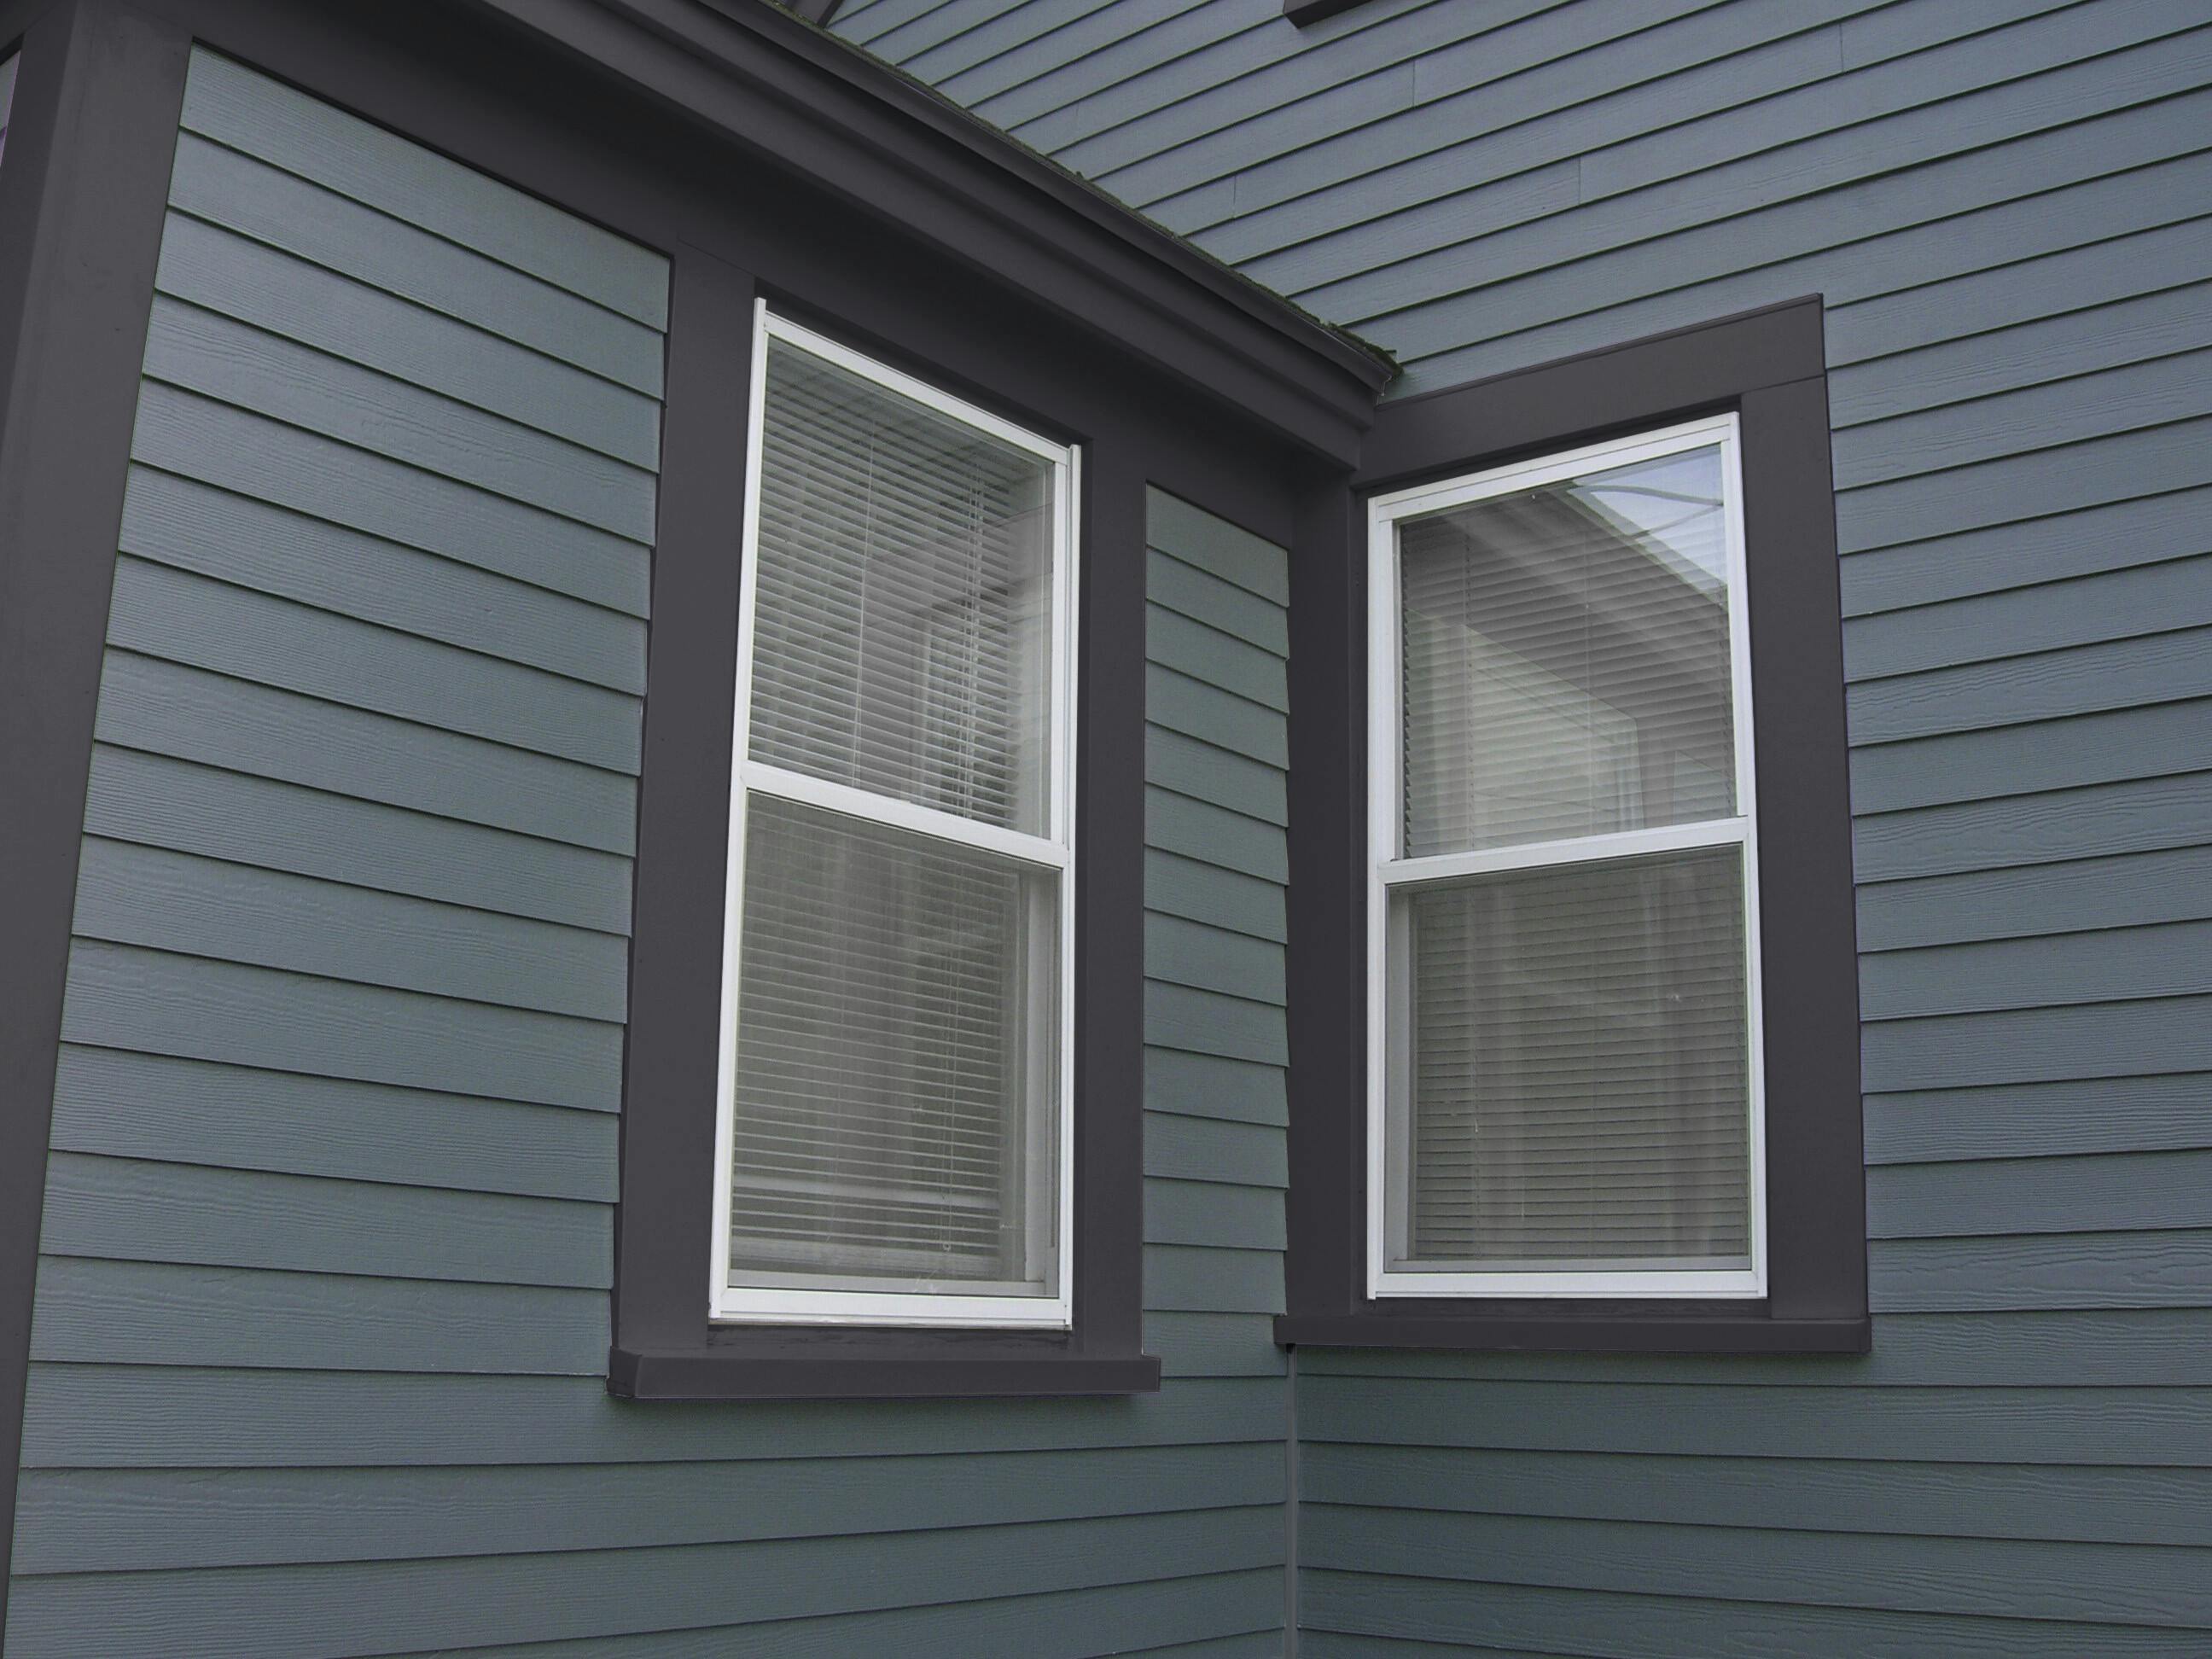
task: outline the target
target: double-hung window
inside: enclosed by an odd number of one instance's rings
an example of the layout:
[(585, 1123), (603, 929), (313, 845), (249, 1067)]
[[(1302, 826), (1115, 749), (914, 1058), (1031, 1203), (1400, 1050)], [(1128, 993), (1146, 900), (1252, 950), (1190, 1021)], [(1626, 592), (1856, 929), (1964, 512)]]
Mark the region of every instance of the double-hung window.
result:
[(1370, 514), (1370, 811), (1367, 1293), (1372, 1297), (1755, 1297), (1765, 1294), (1756, 816), (1737, 416), (1731, 413), (1372, 499)]
[(1075, 452), (768, 312), (757, 313), (732, 775), (709, 1316), (715, 1322), (1065, 1328), (1071, 1323), (1074, 747)]

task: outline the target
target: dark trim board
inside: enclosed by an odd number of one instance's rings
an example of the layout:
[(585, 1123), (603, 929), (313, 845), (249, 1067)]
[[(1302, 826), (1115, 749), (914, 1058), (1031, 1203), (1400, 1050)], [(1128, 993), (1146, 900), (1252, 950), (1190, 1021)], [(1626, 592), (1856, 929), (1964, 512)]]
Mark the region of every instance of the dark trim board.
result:
[(0, 1630), (3, 1626), (52, 1099), (93, 734), (131, 433), (188, 47), (182, 33), (129, 10), (78, 3), (49, 9), (26, 33), (0, 188), (0, 915), (8, 917), (8, 946), (0, 964)]
[[(705, 1315), (713, 1152), (741, 525), (747, 408), (728, 388), (745, 385), (755, 285), (750, 275), (682, 248), (676, 255), (659, 543), (656, 555), (635, 898), (611, 1392), (635, 1400), (960, 1396), (1150, 1392), (1159, 1388), (1159, 1365), (1142, 1347), (1142, 958), (1145, 462), (1110, 431), (1086, 446), (1081, 535), (1077, 863), (1075, 1313), (1072, 1333), (942, 1332), (709, 1325)], [(939, 337), (930, 356), (958, 358), (959, 341)]]
[(555, 46), (773, 165), (794, 171), (997, 284), (1014, 284), (1059, 313), (1116, 337), (1126, 352), (1334, 462), (1349, 465), (1392, 366), (1381, 353), (1316, 320), (915, 82), (891, 74), (856, 48), (762, 0), (474, 0), (536, 40)]
[[(1360, 1346), (1668, 1352), (1860, 1352), (1869, 1342), (1856, 947), (1838, 597), (1821, 301), (1814, 296), (1382, 406), (1349, 497), (1310, 492), (1294, 554), (1291, 798), (1291, 1081), (1287, 1313), (1276, 1322), (1279, 1341)], [(1764, 1304), (1592, 1304), (1368, 1297), (1365, 1293), (1364, 799), (1365, 754), (1365, 561), (1358, 495), (1729, 407), (1741, 413), (1759, 799), (1760, 927), (1765, 1048), (1770, 1293)]]

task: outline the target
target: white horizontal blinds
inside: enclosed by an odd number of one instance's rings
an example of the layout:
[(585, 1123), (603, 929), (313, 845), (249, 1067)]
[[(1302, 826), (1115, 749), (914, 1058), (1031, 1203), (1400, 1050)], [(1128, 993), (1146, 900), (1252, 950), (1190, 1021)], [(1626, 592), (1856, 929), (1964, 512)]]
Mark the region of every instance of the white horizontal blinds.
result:
[(1377, 809), (1378, 870), (1386, 896), (1379, 915), (1382, 1269), (1456, 1276), (1451, 1288), (1474, 1295), (1511, 1275), (1510, 1291), (1695, 1294), (1696, 1275), (1729, 1273), (1731, 1291), (1756, 1280), (1759, 1200), (1747, 758), (1741, 753), (1742, 649), (1729, 428), (1711, 422), (1674, 434), (1504, 473), (1405, 500), (1378, 556), (1395, 559), (1396, 649), (1377, 648), (1396, 684), (1398, 795)]
[(1053, 465), (781, 339), (769, 346), (757, 544), (758, 597), (750, 746), (754, 760), (1031, 835), (1048, 834)]
[(9, 122), (18, 59), (16, 56), (12, 55), (0, 61), (0, 158), (4, 158), (5, 142)]
[(1732, 845), (1631, 860), (1554, 866), (1401, 891), (1413, 985), (1407, 1040), (1412, 1151), (1405, 1254), (1465, 1271), (1748, 1268), (1750, 1158), (1741, 847)]
[(847, 1285), (926, 1289), (941, 1282), (1042, 1294), (1050, 1263), (1030, 1255), (1032, 1231), (1049, 1237), (1050, 1183), (1030, 1196), (1024, 1174), (1034, 1164), (1052, 1168), (1050, 1091), (1031, 1085), (1050, 1072), (1056, 1030), (1054, 872), (1033, 870), (969, 848), (755, 794), (747, 811), (730, 1221), (731, 1273), (752, 1285), (804, 1285), (830, 1275)]
[(1719, 449), (1711, 447), (1486, 499), (1401, 526), (1404, 856), (1407, 858), (1686, 823), (1733, 813), (1733, 738), (1725, 520)]

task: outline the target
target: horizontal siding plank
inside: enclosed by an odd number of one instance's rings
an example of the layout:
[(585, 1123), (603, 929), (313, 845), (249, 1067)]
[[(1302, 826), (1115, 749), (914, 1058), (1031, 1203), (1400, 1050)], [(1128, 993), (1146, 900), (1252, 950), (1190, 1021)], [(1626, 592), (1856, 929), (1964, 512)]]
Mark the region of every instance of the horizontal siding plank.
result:
[(150, 657), (585, 765), (635, 775), (639, 766), (641, 703), (636, 697), (397, 632), (126, 556), (117, 561), (109, 622), (110, 645)]
[(1227, 994), (1244, 1000), (1281, 1004), (1285, 995), (1284, 947), (1243, 934), (1154, 912), (1145, 917), (1146, 974), (1153, 980)]
[(642, 544), (464, 483), (456, 483), (165, 384), (149, 381), (142, 386), (131, 457), (139, 462), (395, 544), (406, 545), (642, 618), (648, 613), (650, 553)]
[(1285, 890), (1281, 880), (1232, 871), (1159, 847), (1148, 845), (1145, 857), (1145, 898), (1147, 909), (1279, 943), (1286, 938)]
[(1882, 812), (2191, 772), (2212, 767), (2212, 698), (1855, 750), (1850, 763), (1854, 807), (1863, 812)]
[(617, 1197), (617, 1120), (612, 1115), (246, 1068), (118, 1049), (64, 1044), (57, 1065), (51, 1144), (58, 1151), (447, 1188), (612, 1203)]
[(1853, 742), (1863, 744), (1888, 743), (2212, 696), (2212, 629), (2196, 628), (1933, 671), (1850, 688), (1848, 713)]
[[(1844, 615), (1855, 617), (1986, 595), (2027, 592), (2044, 585), (2159, 566), (2206, 553), (2205, 512), (2212, 504), (2212, 488), (2184, 489), (2163, 494), (2152, 490), (2014, 523), (1966, 531), (1853, 554), (1839, 562)], [(1985, 636), (1985, 644), (2002, 655), (2004, 635)]]
[(2130, 639), (2212, 624), (2212, 557), (2183, 556), (2160, 563), (2062, 580), (2022, 589), (1976, 595), (1854, 617), (1845, 623), (1845, 656), (1849, 678), (1861, 682), (2120, 639)]
[(653, 473), (447, 396), (301, 345), (246, 323), (157, 294), (149, 322), (144, 369), (149, 379), (295, 427), (457, 483), (495, 494), (634, 541), (649, 544), (654, 532)]
[(1280, 1190), (1261, 1187), (1156, 1178), (1146, 1182), (1145, 1191), (1145, 1239), (1149, 1243), (1255, 1250), (1281, 1250), (1285, 1245), (1284, 1202)]
[(876, 1401), (857, 1414), (848, 1401), (798, 1402), (757, 1411), (682, 1406), (643, 1413), (608, 1397), (603, 1377), (495, 1377), (39, 1364), (33, 1367), (26, 1419), (24, 1467), (128, 1468), (431, 1467), (709, 1462), (1258, 1442), (1279, 1444), (1280, 1381), (1262, 1378), (1188, 1379), (1160, 1394), (1100, 1401), (1006, 1400), (981, 1413), (969, 1401)]
[(1837, 487), (1842, 489), (2015, 458), (2093, 439), (2212, 415), (2212, 397), (2203, 390), (2211, 353), (2200, 352), (2118, 367), (1984, 397), (1966, 403), (1939, 405), (1861, 426), (1840, 427), (1833, 438)]
[(879, 1612), (647, 1633), (471, 1648), (476, 1659), (724, 1659), (740, 1641), (748, 1653), (775, 1656), (777, 1659), (846, 1659), (856, 1653), (896, 1653), (906, 1659), (970, 1659), (978, 1653), (1020, 1652), (1027, 1659), (1088, 1659), (1097, 1630), (1114, 1630), (1139, 1642), (1155, 1635), (1250, 1624), (1268, 1626), (1256, 1647), (1235, 1645), (1247, 1638), (1229, 1638), (1212, 1659), (1265, 1659), (1280, 1642), (1281, 1570), (1274, 1568), (1153, 1580), (1121, 1585), (902, 1607)]
[(105, 659), (96, 729), (100, 741), (610, 853), (629, 854), (635, 841), (635, 782), (629, 776), (111, 648)]
[(86, 820), (88, 833), (397, 893), (609, 933), (628, 933), (631, 884), (629, 860), (617, 855), (104, 744), (93, 751)]
[(628, 945), (618, 934), (590, 933), (89, 836), (82, 848), (74, 929), (79, 936), (353, 981), (605, 1021), (622, 1021), (627, 1011)]
[(375, 1277), (605, 1290), (611, 1284), (612, 1232), (609, 1206), (569, 1201), (57, 1153), (50, 1158), (40, 1249), (48, 1255)]
[(1158, 603), (1148, 602), (1146, 628), (1147, 658), (1273, 709), (1288, 710), (1287, 667), (1282, 657)]
[(1288, 1064), (1285, 1012), (1277, 1005), (1152, 981), (1145, 986), (1145, 1037), (1150, 1044), (1276, 1065)]
[(49, 1256), (40, 1262), (32, 1357), (41, 1362), (183, 1368), (249, 1363), (264, 1370), (328, 1372), (537, 1375), (599, 1379), (604, 1376), (609, 1333), (605, 1291), (393, 1279)]
[(432, 1470), (53, 1471), (33, 1474), (24, 1483), (27, 1513), (38, 1517), (15, 1571), (36, 1574), (522, 1554), (1023, 1524), (1098, 1516), (1243, 1509), (1283, 1500), (1284, 1461), (1262, 1443), (969, 1455), (955, 1460), (902, 1457)]
[(1155, 549), (1148, 554), (1146, 588), (1149, 602), (1237, 638), (1278, 658), (1288, 655), (1287, 619), (1281, 606)]
[(2212, 1472), (2198, 1469), (2123, 1469), (1801, 1460), (1781, 1468), (1765, 1460), (1727, 1457), (1680, 1458), (1323, 1444), (1309, 1448), (1300, 1462), (1301, 1493), (1308, 1504), (1613, 1521), (1931, 1537), (2008, 1538), (2203, 1547), (2212, 1544)]
[(1860, 882), (1876, 882), (1972, 871), (1988, 871), (2104, 855), (2202, 845), (2207, 814), (2212, 814), (2212, 770), (1861, 817), (1854, 823), (1855, 864)]
[(2177, 279), (2212, 267), (2212, 220), (2186, 218), (2146, 229), (2105, 226), (2087, 243), (1988, 266), (1978, 262), (1957, 274), (1898, 292), (1859, 299), (1830, 311), (1827, 332), (1828, 362), (1839, 381), (1845, 368), (1887, 356), (1959, 340), (1960, 348), (1983, 333), (2069, 315), (2160, 291), (2174, 292)]
[(1146, 667), (1146, 711), (1150, 723), (1277, 768), (1288, 767), (1286, 723), (1279, 713), (1219, 690), (1154, 662)]
[(1857, 890), (1858, 937), (1862, 951), (1876, 951), (2191, 921), (2212, 916), (2212, 847), (2197, 846), (2115, 857), (1864, 885)]
[(1148, 1110), (1146, 1123), (1146, 1173), (1161, 1179), (1222, 1182), (1278, 1189), (1287, 1185), (1284, 1132), (1272, 1124)]
[(1990, 319), (1977, 307), (1953, 313), (1952, 327), (1973, 327), (1960, 337), (1925, 341), (1893, 356), (1838, 365), (1830, 377), (1832, 412), (1838, 428), (1906, 416), (1933, 408), (2008, 393), (2131, 364), (2160, 360), (2212, 346), (2212, 324), (2205, 320), (2207, 293), (2200, 283), (2134, 292), (2190, 270), (2180, 265), (2141, 270), (2125, 296), (2103, 306), (2091, 303), (2096, 296), (2065, 292), (2046, 295), (2046, 304), (2071, 302), (2069, 310), (2026, 319)]
[(267, 1069), (611, 1112), (621, 1105), (621, 1025), (497, 1007), (79, 939), (72, 949), (62, 1030), (65, 1041)]
[(402, 137), (210, 52), (195, 52), (188, 72), (182, 125), (235, 149), (254, 154), (328, 189), (532, 274), (658, 329), (667, 320), (667, 262), (663, 256)]
[(2144, 998), (2212, 994), (2212, 922), (2180, 923), (2077, 932), (2052, 937), (1990, 941), (1883, 952), (1861, 958), (1861, 1014), (1870, 1020)]
[(384, 541), (173, 474), (133, 465), (126, 489), (120, 550), (137, 557), (392, 629), (621, 692), (643, 694), (647, 626), (641, 619), (428, 553)]
[(426, 388), (638, 467), (653, 469), (659, 459), (659, 407), (653, 398), (398, 296), (182, 213), (172, 213), (165, 224), (156, 280), (157, 292), (271, 331), (317, 350)]
[(173, 209), (459, 320), (647, 395), (658, 396), (662, 388), (664, 343), (660, 331), (507, 267), (459, 243), (425, 233), (267, 163), (187, 131), (179, 133), (168, 199)]
[[(1145, 1097), (1147, 1110), (1179, 1117), (1210, 1118), (1279, 1127), (1287, 1121), (1285, 1072), (1280, 1067), (1218, 1056), (1198, 1054), (1148, 1044), (1144, 1055)], [(1170, 1126), (1157, 1123), (1149, 1134), (1170, 1133)], [(1152, 1147), (1148, 1140), (1148, 1164)]]
[(2106, 1152), (2212, 1147), (2212, 1116), (2203, 1108), (2212, 1093), (2212, 1076), (2198, 1075), (2105, 1078), (2052, 1082), (2027, 1081), (2009, 1086), (1868, 1096), (1865, 1119), (1867, 1158), (1870, 1164), (1987, 1158), (2027, 1158)]
[(1875, 1310), (1904, 1311), (2013, 1308), (2212, 1307), (2212, 1230), (2177, 1230), (1930, 1240), (1875, 1240), (1869, 1246), (1869, 1299)]
[(1161, 726), (1147, 726), (1146, 736), (1146, 781), (1171, 792), (1273, 825), (1288, 825), (1287, 776), (1279, 769), (1226, 749)]
[(1301, 1367), (1300, 1435), (1316, 1442), (1780, 1459), (1814, 1457), (1882, 1462), (2198, 1467), (2212, 1462), (2212, 1397), (2197, 1389), (2111, 1388), (1856, 1389), (1845, 1385), (1782, 1389), (1717, 1383), (1691, 1389), (1550, 1382), (1466, 1383), (1435, 1381), (1305, 1376)]
[(923, 1585), (942, 1600), (975, 1598), (1056, 1587), (1146, 1581), (1168, 1559), (1188, 1573), (1243, 1570), (1279, 1560), (1280, 1510), (1253, 1509), (1037, 1523), (1027, 1527), (866, 1534), (860, 1537), (412, 1562), (46, 1577), (20, 1581), (10, 1597), (10, 1644), (29, 1656), (76, 1651), (76, 1633), (96, 1624), (113, 1659), (218, 1650), (242, 1659), (331, 1659), (359, 1653), (618, 1633), (640, 1627), (759, 1620), (904, 1606)]
[(1281, 827), (1155, 787), (1147, 787), (1146, 793), (1146, 836), (1147, 848), (1173, 854), (1218, 869), (1278, 884), (1287, 881), (1288, 868), (1285, 832)]
[(2105, 1077), (2142, 1076), (2212, 1070), (2212, 999), (2193, 998), (2106, 1004), (2079, 1008), (2047, 1008), (1875, 1023), (1865, 1028), (1862, 1042), (1863, 1085), (1871, 1092)]
[(1148, 1310), (1280, 1313), (1284, 1307), (1283, 1260), (1279, 1250), (1216, 1249), (1150, 1243), (1144, 1249), (1145, 1299)]
[[(2201, 1632), (1976, 1617), (1620, 1595), (1595, 1590), (1485, 1584), (1316, 1570), (1302, 1576), (1302, 1615), (1319, 1628), (1454, 1644), (1476, 1640), (1488, 1651), (1604, 1654), (1610, 1659), (1703, 1659), (1717, 1652), (1756, 1655), (1761, 1659), (1829, 1659), (1845, 1652), (1859, 1659), (1918, 1659), (1937, 1653), (1952, 1659), (2075, 1659), (2091, 1652), (2113, 1659), (2196, 1659), (2203, 1641)], [(1413, 1650), (1301, 1643), (1319, 1659)]]
[(1155, 487), (1147, 489), (1147, 538), (1149, 545), (1255, 593), (1280, 606), (1290, 600), (1289, 562), (1286, 550), (1227, 520)]
[(2039, 1540), (1949, 1538), (1937, 1554), (1917, 1538), (1741, 1528), (1694, 1528), (1547, 1517), (1432, 1513), (1314, 1504), (1301, 1517), (1300, 1554), (1317, 1569), (1382, 1568), (1430, 1578), (1732, 1600), (2099, 1623), (2202, 1627), (2207, 1608), (2199, 1593), (2208, 1559), (2196, 1550), (2145, 1546), (2125, 1551)]
[(1869, 1229), (1871, 1237), (1894, 1239), (1963, 1236), (2212, 1229), (2212, 1150), (1875, 1166), (1868, 1176)]

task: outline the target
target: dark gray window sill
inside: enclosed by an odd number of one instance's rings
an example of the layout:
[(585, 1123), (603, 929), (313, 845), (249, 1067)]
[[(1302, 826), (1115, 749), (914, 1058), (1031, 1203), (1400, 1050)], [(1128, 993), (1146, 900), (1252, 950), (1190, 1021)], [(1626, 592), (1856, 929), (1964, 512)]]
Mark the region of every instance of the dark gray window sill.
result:
[(1829, 1319), (1777, 1318), (1742, 1312), (1692, 1314), (1670, 1310), (1620, 1315), (1552, 1314), (1365, 1314), (1279, 1316), (1274, 1322), (1276, 1340), (1282, 1345), (1504, 1352), (1567, 1352), (1702, 1354), (1863, 1353), (1871, 1350), (1871, 1320), (1864, 1316)]
[(865, 1353), (836, 1349), (810, 1339), (796, 1339), (793, 1351), (779, 1352), (709, 1348), (653, 1351), (613, 1347), (609, 1358), (608, 1392), (618, 1398), (638, 1401), (688, 1401), (814, 1399), (965, 1398), (1119, 1395), (1158, 1392), (1161, 1362), (1148, 1355), (1098, 1356), (1048, 1350), (1031, 1355), (947, 1353), (942, 1346), (925, 1346), (941, 1333), (902, 1345), (884, 1343), (878, 1332)]

